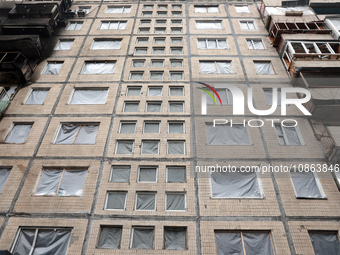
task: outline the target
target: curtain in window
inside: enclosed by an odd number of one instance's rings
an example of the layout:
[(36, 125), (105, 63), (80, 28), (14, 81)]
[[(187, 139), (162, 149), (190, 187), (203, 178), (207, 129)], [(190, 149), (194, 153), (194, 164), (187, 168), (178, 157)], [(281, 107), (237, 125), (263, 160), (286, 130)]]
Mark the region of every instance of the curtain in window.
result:
[(112, 209), (121, 210), (125, 208), (126, 192), (110, 192), (107, 194), (107, 198), (106, 209)]
[(120, 182), (124, 183), (129, 182), (130, 168), (130, 166), (113, 166), (111, 170), (111, 175), (110, 182), (115, 182), (119, 183)]
[(109, 227), (102, 227), (101, 229), (100, 238), (98, 244), (98, 248), (107, 249), (118, 249), (120, 248), (120, 244), (122, 232), (122, 230), (121, 228)]
[(105, 104), (107, 96), (108, 90), (106, 89), (75, 89), (71, 100), (70, 104)]
[(5, 143), (25, 143), (25, 142), (30, 131), (32, 127), (32, 125), (25, 125), (15, 124), (13, 128), (10, 133), (6, 139)]
[(186, 248), (186, 229), (184, 228), (176, 228), (168, 227), (164, 229), (164, 240), (165, 250), (185, 250)]
[(320, 191), (313, 173), (311, 172), (291, 172), (290, 174), (293, 182), (296, 194), (298, 198), (322, 198), (322, 196)]
[(212, 124), (206, 124), (206, 128), (207, 142), (208, 145), (249, 145), (251, 144), (247, 129), (247, 128), (241, 125), (233, 125), (232, 127), (228, 125), (215, 125), (215, 127), (214, 128)]

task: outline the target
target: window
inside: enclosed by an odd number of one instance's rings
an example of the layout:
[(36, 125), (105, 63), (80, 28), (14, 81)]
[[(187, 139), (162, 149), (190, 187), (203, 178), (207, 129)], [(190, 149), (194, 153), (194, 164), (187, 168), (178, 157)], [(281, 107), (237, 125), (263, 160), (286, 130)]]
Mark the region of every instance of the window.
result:
[(163, 78), (164, 72), (160, 71), (150, 71), (150, 80), (163, 80)]
[(55, 144), (95, 144), (96, 136), (98, 131), (99, 125), (100, 124), (76, 124), (69, 123), (65, 124), (61, 124), (55, 142)]
[(99, 30), (124, 30), (126, 28), (127, 22), (128, 21), (102, 21), (100, 25)]
[(198, 49), (229, 49), (228, 44), (226, 39), (198, 39)]
[(182, 12), (180, 11), (172, 11), (171, 14), (172, 12), (172, 16), (182, 16)]
[(200, 63), (201, 74), (218, 74), (216, 73), (223, 74), (233, 74), (232, 65), (231, 66), (231, 61), (202, 61), (198, 62)]
[(274, 71), (273, 69), (270, 61), (254, 61), (255, 66), (257, 74), (262, 75), (274, 75)]
[(143, 9), (153, 9), (154, 5), (143, 5)]
[(145, 60), (143, 59), (136, 59), (132, 60), (132, 67), (145, 67)]
[(212, 198), (261, 198), (262, 194), (259, 180), (255, 172), (221, 172), (219, 171), (210, 173), (211, 193)]
[(114, 74), (115, 62), (99, 62), (85, 61), (85, 63), (81, 71), (81, 74)]
[(170, 67), (183, 67), (183, 60), (181, 59), (170, 59)]
[(129, 181), (129, 179), (131, 168), (130, 166), (112, 166), (111, 169), (110, 177), (109, 181), (111, 182), (118, 183), (128, 183)]
[(170, 80), (183, 80), (184, 76), (184, 73), (181, 71), (175, 71), (177, 72), (173, 71), (170, 71)]
[(161, 34), (159, 33), (163, 34), (166, 33), (166, 27), (156, 27), (155, 29), (155, 33)]
[(242, 30), (257, 30), (257, 28), (254, 21), (250, 21), (242, 20), (244, 21), (240, 21), (240, 25)]
[(92, 50), (111, 49), (120, 49), (121, 45), (121, 39), (94, 39), (93, 43), (91, 47)]
[(105, 9), (105, 13), (130, 13), (131, 9), (131, 6), (108, 6), (106, 10)]
[(166, 9), (169, 7), (167, 5), (159, 4), (158, 5), (158, 9)]
[(210, 5), (198, 6), (199, 5), (195, 6), (195, 13), (219, 13), (218, 6), (216, 5)]
[(148, 96), (162, 96), (162, 87), (148, 87)]
[(126, 202), (127, 192), (123, 191), (113, 191), (107, 193), (105, 204), (105, 209), (108, 210), (125, 210), (126, 208)]
[(186, 250), (186, 227), (164, 227), (164, 249), (167, 250)]
[(141, 87), (127, 87), (127, 96), (140, 96), (141, 94)]
[(54, 49), (55, 50), (70, 50), (74, 41), (74, 39), (60, 39), (58, 43)]
[(102, 89), (96, 88), (91, 89), (89, 88), (75, 88), (70, 101), (70, 104), (105, 104), (107, 99), (108, 89), (106, 88), (100, 88)]
[(0, 170), (0, 193), (1, 193), (4, 187), (6, 182), (11, 170), (11, 168), (5, 168), (1, 167)]
[(146, 102), (146, 112), (161, 112), (161, 108), (162, 102)]
[(174, 44), (182, 44), (183, 42), (183, 38), (181, 37), (171, 37), (171, 43)]
[(169, 102), (169, 112), (184, 112), (184, 102)]
[(121, 238), (122, 234), (122, 227), (115, 226), (117, 227), (111, 226), (101, 226), (100, 231), (100, 235), (98, 243), (98, 248), (103, 249), (120, 249)]
[(142, 141), (141, 155), (142, 154), (159, 154), (159, 141)]
[(37, 88), (35, 88), (31, 90), (28, 98), (25, 103), (27, 105), (42, 105), (44, 102), (49, 91), (49, 89)]
[(171, 22), (172, 25), (181, 25), (182, 24), (182, 20), (174, 19), (172, 19)]
[(169, 90), (169, 96), (184, 96), (184, 88), (182, 87), (170, 87)]
[(154, 228), (152, 227), (133, 227), (132, 230), (132, 234), (130, 248), (141, 249), (153, 249), (154, 232)]
[(321, 183), (320, 182), (315, 173), (309, 172), (290, 172), (291, 177), (293, 184), (295, 192), (297, 198), (325, 198), (325, 195), (322, 189)]
[(146, 28), (139, 28), (138, 32), (140, 33), (144, 33), (145, 34), (150, 33), (150, 28), (148, 27)]
[(129, 79), (132, 80), (143, 80), (144, 72), (130, 72), (130, 74)]
[(251, 142), (249, 137), (248, 132), (246, 127), (242, 125), (217, 125), (213, 126), (213, 124), (207, 123), (206, 124), (207, 145), (251, 145)]
[(180, 121), (169, 121), (168, 124), (168, 133), (178, 134), (185, 133), (184, 124), (184, 122)]
[(174, 4), (172, 4), (172, 9), (181, 9), (182, 7), (182, 5)]
[[(266, 100), (267, 105), (272, 105), (273, 89), (275, 88), (263, 88), (263, 90)], [(277, 88), (277, 105), (280, 106), (281, 104), (281, 89), (279, 88)]]
[(145, 37), (138, 37), (136, 41), (136, 44), (148, 44), (148, 42), (149, 38)]
[(302, 145), (303, 143), (302, 139), (299, 137), (301, 137), (296, 127), (290, 126), (292, 127), (285, 127), (278, 123), (275, 124), (275, 129), (279, 140), (279, 144), (282, 145)]
[(84, 14), (89, 14), (91, 9), (91, 6), (79, 6), (77, 12), (82, 11), (86, 13)]
[(246, 5), (236, 5), (235, 8), (236, 12), (239, 13), (250, 13), (249, 7)]
[[(215, 90), (219, 95), (222, 102), (222, 105), (232, 105), (233, 103), (233, 98), (232, 94), (229, 89), (216, 88)], [(219, 100), (217, 96), (209, 89), (206, 89), (213, 95), (214, 99), (214, 101), (209, 95), (208, 97), (205, 93), (203, 96), (206, 96), (207, 100), (207, 105), (217, 105), (220, 103), (215, 104), (215, 102), (219, 102)]]
[(82, 196), (87, 173), (87, 170), (81, 169), (73, 169), (66, 168), (62, 169), (43, 169), (38, 185), (34, 193), (37, 196), (78, 196), (78, 197)]
[(20, 227), (17, 234), (13, 247), (11, 250), (11, 254), (31, 254), (35, 253), (46, 254), (55, 254), (56, 251), (60, 255), (66, 255), (69, 245), (71, 237), (71, 228), (42, 228)]
[(151, 24), (151, 20), (149, 19), (144, 19), (140, 21), (140, 25), (150, 25)]
[(63, 64), (63, 62), (47, 62), (47, 63), (41, 74), (46, 75), (58, 75), (60, 71)]
[(134, 53), (135, 54), (147, 54), (147, 49), (149, 48), (145, 47), (136, 47)]
[(138, 182), (157, 182), (157, 167), (141, 167), (139, 168), (138, 177)]
[(155, 37), (154, 40), (154, 44), (165, 44), (165, 38), (163, 37)]
[(148, 17), (146, 16), (152, 16), (152, 13), (154, 12), (150, 11), (143, 11), (142, 14), (142, 16)]
[(5, 141), (5, 143), (13, 143), (18, 144), (25, 143), (26, 140), (28, 136), (33, 125), (34, 124), (21, 124), (17, 123), (19, 124), (14, 124), (14, 125), (11, 131), (7, 137)]
[(264, 50), (265, 48), (264, 44), (263, 43), (262, 39), (246, 39), (248, 47), (248, 49), (253, 50)]
[(126, 121), (122, 122), (121, 120), (120, 124), (119, 133), (135, 133), (136, 127), (136, 122), (124, 122)]
[(186, 171), (185, 167), (175, 166), (170, 166), (166, 168), (166, 182), (169, 183), (185, 183), (186, 181)]
[(340, 19), (328, 19), (333, 25), (337, 30), (340, 30)]
[(66, 28), (66, 30), (80, 30), (83, 24), (83, 21), (71, 21)]
[(157, 19), (156, 22), (157, 25), (165, 25), (167, 22), (167, 20), (161, 19)]
[(160, 133), (160, 122), (151, 122), (147, 121), (149, 122), (144, 122), (144, 126), (143, 133)]
[(182, 211), (186, 210), (186, 193), (184, 192), (166, 192), (166, 210), (169, 211)]
[(184, 155), (185, 153), (185, 141), (167, 141), (167, 154), (173, 154)]
[(162, 59), (152, 59), (151, 62), (151, 67), (164, 67), (164, 60)]
[(123, 112), (138, 112), (139, 104), (139, 102), (125, 102), (124, 105)]
[(319, 232), (314, 231), (310, 231), (309, 234), (314, 250), (315, 254), (339, 255), (340, 248), (338, 236), (338, 232), (318, 231)]
[(274, 249), (272, 241), (271, 243), (270, 233), (266, 232), (245, 231), (229, 232), (216, 231), (215, 234), (216, 238), (217, 254), (243, 254), (252, 255), (259, 254), (274, 255)]
[(116, 154), (133, 154), (133, 151), (134, 141), (126, 140), (128, 141), (119, 140), (121, 141), (117, 141), (116, 148)]
[(156, 192), (136, 192), (136, 197), (135, 210), (151, 211), (155, 211), (156, 209)]
[(183, 48), (181, 47), (170, 47), (170, 54), (183, 54)]
[(218, 30), (223, 29), (222, 25), (222, 21), (218, 20), (214, 20), (216, 21), (196, 21), (196, 29), (201, 29), (214, 30)]
[(153, 54), (165, 54), (165, 48), (163, 47), (153, 47)]

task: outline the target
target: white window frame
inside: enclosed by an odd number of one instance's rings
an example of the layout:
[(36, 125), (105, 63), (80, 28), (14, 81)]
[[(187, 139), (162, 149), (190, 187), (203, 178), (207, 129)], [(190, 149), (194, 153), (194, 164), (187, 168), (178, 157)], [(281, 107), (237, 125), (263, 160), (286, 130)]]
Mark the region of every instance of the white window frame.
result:
[[(246, 31), (257, 31), (258, 29), (258, 27), (255, 21), (256, 20), (239, 20), (239, 23), (241, 30)], [(247, 25), (248, 29), (243, 29), (241, 24), (244, 23)], [(252, 23), (254, 25), (254, 29), (249, 29), (249, 23)]]
[[(279, 142), (279, 145), (282, 146), (304, 146), (305, 144), (304, 139), (303, 141), (302, 135), (299, 128), (297, 126), (295, 127), (291, 126), (289, 127), (294, 128), (297, 135), (299, 139), (300, 143), (300, 145), (290, 145), (285, 131), (283, 126), (279, 123), (275, 123), (277, 124), (274, 124), (274, 130)], [(276, 130), (276, 126), (280, 126), (283, 134), (283, 138), (285, 142), (285, 144), (283, 145), (280, 144), (279, 135), (278, 135)], [(293, 124), (292, 122), (291, 124)]]
[(184, 168), (184, 174), (185, 172), (184, 178), (184, 182), (182, 183), (187, 183), (187, 170), (186, 166), (166, 166), (166, 183), (168, 183), (168, 169), (171, 168)]
[(142, 95), (141, 94), (142, 87), (134, 86), (127, 86), (126, 96), (131, 97), (133, 97), (128, 95), (129, 93), (129, 89), (139, 89), (139, 95), (138, 96)]
[[(290, 180), (291, 181), (294, 191), (294, 192), (296, 199), (313, 199), (311, 200), (318, 199), (327, 199), (327, 197), (323, 189), (322, 185), (316, 172), (310, 172), (312, 173), (317, 185), (317, 187), (320, 193), (321, 197), (322, 198), (312, 198), (298, 197), (293, 180), (293, 179), (289, 172)], [(291, 172), (294, 172), (294, 170), (291, 170)], [(305, 172), (307, 171), (302, 171)]]
[(169, 89), (169, 96), (171, 96), (171, 89), (174, 88), (181, 88), (183, 92), (181, 96), (185, 96), (185, 91), (183, 86), (177, 86), (179, 87), (175, 86), (170, 86)]
[[(153, 191), (136, 191), (135, 198), (135, 203), (134, 210), (137, 211), (156, 211), (157, 207), (157, 192)], [(137, 208), (137, 202), (138, 194), (154, 194), (155, 200), (155, 209), (151, 210), (139, 210), (135, 209)]]
[(184, 121), (177, 120), (179, 121), (175, 121), (171, 120), (171, 122), (169, 119), (168, 123), (168, 127), (167, 132), (169, 134), (174, 134), (169, 132), (170, 128), (170, 123), (180, 123), (184, 125), (182, 125), (183, 129), (183, 132), (180, 134), (185, 134), (186, 133), (185, 130), (185, 121), (183, 120)]
[(131, 235), (129, 248), (132, 249), (136, 249), (136, 250), (139, 248), (134, 248), (132, 247), (134, 234), (134, 230), (137, 229), (148, 229), (153, 230), (153, 237), (152, 248), (150, 249), (145, 249), (148, 250), (153, 250), (154, 248), (155, 232), (155, 228), (152, 226), (133, 226), (131, 231)]
[(154, 88), (161, 89), (161, 95), (159, 96), (163, 96), (163, 87), (161, 86), (148, 86), (148, 91), (147, 96), (150, 96), (149, 93), (150, 95), (149, 91), (150, 93), (150, 88), (153, 89)]
[[(111, 165), (110, 170), (109, 178), (108, 182), (111, 183), (128, 183), (129, 185), (130, 181), (131, 167), (131, 165)], [(128, 169), (129, 169), (129, 174), (128, 181), (126, 182), (114, 182), (112, 178), (112, 171), (114, 167), (122, 167)]]
[(137, 121), (120, 121), (119, 128), (118, 134), (119, 133), (121, 133), (122, 124), (135, 124), (134, 131), (133, 133), (136, 133), (136, 129)]
[[(130, 71), (129, 76), (129, 80), (143, 80), (144, 78), (144, 72), (142, 71)], [(132, 75), (135, 74), (141, 74), (142, 76), (142, 78), (140, 79), (132, 79)]]
[(157, 122), (158, 126), (158, 133), (160, 133), (161, 127), (161, 122), (159, 121), (144, 121), (143, 124), (143, 133), (147, 134), (149, 133), (145, 133), (145, 124), (156, 124)]
[(116, 140), (115, 150), (115, 154), (120, 155), (129, 155), (131, 154), (124, 154), (120, 153), (118, 154), (117, 152), (118, 148), (118, 144), (121, 142), (132, 142), (132, 150), (131, 155), (133, 155), (134, 154), (134, 150), (135, 140), (130, 140), (118, 139), (120, 140)]
[[(158, 167), (156, 166), (139, 166), (138, 168), (137, 179), (137, 183), (157, 183), (158, 181)], [(155, 181), (140, 181), (140, 171), (142, 167), (142, 169), (145, 168), (155, 168), (156, 170), (156, 176)]]
[(161, 62), (162, 60), (162, 66), (159, 67), (164, 67), (165, 60), (163, 59), (151, 59), (150, 67), (153, 68), (160, 68), (152, 65), (154, 64), (152, 63), (157, 62)]
[[(174, 191), (166, 191), (165, 194), (165, 211), (172, 212), (182, 212), (187, 211), (188, 207), (187, 209), (187, 192), (183, 191), (185, 192), (181, 191), (180, 192)], [(181, 210), (167, 210), (167, 195), (170, 194), (184, 194), (185, 198), (185, 209)]]
[[(262, 39), (260, 38), (246, 38), (247, 45), (249, 40), (250, 44), (251, 43), (253, 48), (252, 49), (248, 47), (249, 50), (265, 50), (267, 49)], [(263, 45), (263, 49), (257, 49), (255, 46), (254, 41), (261, 41), (262, 45)]]
[[(118, 191), (113, 191), (109, 190), (111, 191), (107, 191), (105, 200), (104, 209), (104, 210), (111, 211), (124, 211), (126, 210), (127, 198), (128, 191), (116, 190)], [(115, 192), (119, 193), (117, 192), (123, 193), (124, 191), (125, 195), (124, 208), (122, 209), (113, 209), (107, 208), (107, 204), (109, 195), (109, 193), (117, 193)]]
[[(110, 20), (102, 20), (99, 25), (98, 30), (125, 30), (127, 25), (127, 21), (121, 20), (122, 21)], [(111, 28), (105, 29), (101, 29), (101, 27), (103, 23), (108, 23), (108, 27), (110, 27), (110, 24), (113, 23), (118, 23), (117, 28), (115, 29), (109, 29)], [(125, 26), (124, 28), (120, 28), (121, 24), (124, 24), (125, 22)]]
[[(219, 42), (217, 41), (221, 40), (225, 40), (226, 44), (227, 44), (227, 48), (222, 48), (222, 50), (226, 50), (231, 48), (229, 48), (228, 40), (224, 38), (197, 38), (197, 45), (198, 45), (200, 40), (205, 40), (206, 45), (208, 50), (211, 49), (220, 49), (219, 44)], [(215, 40), (216, 42), (217, 48), (209, 48), (209, 46), (208, 41), (211, 40)], [(199, 47), (196, 48), (200, 49)], [(204, 48), (203, 50), (205, 50)]]
[[(174, 140), (170, 139), (172, 140), (167, 140), (167, 155), (186, 155), (186, 141), (184, 140)], [(168, 152), (169, 146), (169, 142), (183, 142), (184, 146), (184, 153), (182, 154), (169, 154), (169, 150)]]
[(140, 101), (125, 101), (123, 105), (123, 112), (125, 112), (126, 103), (138, 103), (138, 108), (137, 113), (139, 110)]
[[(126, 14), (131, 13), (131, 5), (116, 5), (118, 6), (113, 5), (109, 5), (109, 7), (108, 5), (104, 13), (108, 13), (121, 14)], [(122, 8), (122, 11), (120, 12), (110, 12), (107, 10), (112, 9), (116, 9), (114, 8), (118, 9), (116, 8)], [(130, 10), (127, 12), (125, 12), (126, 9)]]

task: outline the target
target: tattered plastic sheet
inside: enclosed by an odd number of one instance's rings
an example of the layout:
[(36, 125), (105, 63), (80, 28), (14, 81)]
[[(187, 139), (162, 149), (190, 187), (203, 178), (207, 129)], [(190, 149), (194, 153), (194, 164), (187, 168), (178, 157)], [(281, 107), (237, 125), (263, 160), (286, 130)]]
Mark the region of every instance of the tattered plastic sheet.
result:
[(251, 144), (247, 129), (247, 128), (242, 125), (232, 125), (234, 126), (226, 125), (216, 125), (213, 128), (213, 124), (206, 124), (206, 128), (207, 142), (208, 145), (249, 145)]
[(320, 255), (324, 254), (327, 255), (339, 255), (340, 253), (340, 247), (338, 237), (336, 233), (326, 233), (318, 232), (320, 233), (315, 232), (311, 232), (312, 233), (309, 233), (310, 237), (315, 253), (315, 254)]
[(321, 198), (323, 197), (320, 191), (317, 183), (313, 173), (311, 172), (292, 172), (290, 173), (292, 180), (297, 198)]
[(303, 12), (303, 16), (310, 15), (315, 15), (313, 11), (310, 7), (298, 6), (294, 7), (266, 7), (265, 9), (264, 16), (271, 15), (286, 15), (286, 13), (287, 11), (292, 12), (298, 12), (302, 11)]
[(154, 230), (153, 228), (136, 228), (136, 226), (133, 230), (133, 235), (131, 248), (144, 249), (151, 249), (153, 248)]
[(186, 228), (166, 227), (164, 230), (164, 240), (165, 250), (185, 250), (186, 248)]
[(107, 95), (108, 91), (107, 89), (75, 89), (71, 100), (70, 104), (105, 104), (106, 102)]
[(119, 154), (132, 154), (133, 150), (133, 142), (127, 141), (119, 141), (117, 144), (117, 148), (116, 153)]
[(42, 173), (38, 186), (35, 192), (35, 195), (40, 196), (56, 196), (61, 178), (62, 176), (63, 170), (53, 169), (45, 169)]
[(168, 141), (168, 154), (177, 154), (181, 155), (185, 154), (185, 143), (181, 141)]
[(62, 124), (55, 143), (58, 144), (95, 144), (95, 141), (97, 133), (99, 126), (97, 125), (86, 125), (80, 126), (82, 125), (66, 124)]
[(142, 167), (144, 168), (140, 168), (139, 173), (139, 182), (156, 182), (157, 178), (157, 168), (148, 168)]
[(46, 97), (49, 91), (50, 90), (44, 89), (33, 89), (29, 97), (26, 102), (27, 105), (41, 105), (43, 104)]
[(166, 206), (166, 210), (185, 210), (185, 194), (175, 193), (169, 193), (167, 194), (166, 195), (166, 199), (167, 203)]
[(185, 181), (185, 176), (186, 174), (185, 167), (168, 167), (167, 170), (167, 182), (170, 183), (184, 183)]
[(59, 74), (59, 72), (62, 66), (62, 63), (47, 63), (47, 64), (45, 68), (42, 73), (43, 74), (51, 75), (55, 75)]
[(156, 206), (156, 200), (155, 202), (156, 196), (156, 194), (152, 193), (137, 193), (136, 210), (155, 210)]
[(111, 171), (111, 173), (110, 182), (125, 183), (129, 182), (130, 171), (131, 167), (129, 166), (112, 166)]
[(257, 74), (262, 75), (270, 75), (274, 74), (274, 72), (271, 66), (271, 63), (269, 62), (255, 62), (255, 66), (257, 73)]
[(5, 141), (5, 143), (25, 143), (25, 142), (30, 131), (32, 127), (32, 125), (25, 125), (15, 124), (13, 128), (8, 136)]
[(0, 168), (0, 194), (2, 190), (10, 173), (11, 169), (4, 168)]
[(70, 50), (72, 46), (73, 42), (73, 40), (60, 40), (58, 44), (57, 45), (54, 50)]
[(121, 228), (113, 227), (102, 227), (101, 229), (100, 238), (98, 244), (98, 248), (107, 249), (119, 249), (121, 240), (122, 230)]
[(111, 62), (104, 63), (98, 62), (99, 63), (90, 62), (86, 62), (81, 72), (83, 74), (110, 74), (114, 73), (115, 63)]
[(123, 210), (125, 207), (126, 196), (126, 192), (108, 192), (107, 196), (106, 209), (110, 209)]
[(108, 49), (120, 49), (121, 44), (121, 40), (95, 40), (93, 43), (92, 48), (93, 50)]

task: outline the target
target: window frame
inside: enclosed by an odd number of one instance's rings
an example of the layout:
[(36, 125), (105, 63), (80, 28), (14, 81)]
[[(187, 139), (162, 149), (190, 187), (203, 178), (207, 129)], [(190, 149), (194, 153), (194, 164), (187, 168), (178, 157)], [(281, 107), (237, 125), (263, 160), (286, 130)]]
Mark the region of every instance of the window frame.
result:
[(298, 196), (293, 180), (292, 175), (291, 177), (291, 172), (294, 172), (294, 170), (291, 170), (289, 173), (290, 180), (294, 190), (295, 198), (299, 200), (326, 200), (327, 198), (326, 193), (325, 193), (321, 183), (318, 176), (316, 172), (305, 171), (305, 170), (301, 172), (300, 171), (297, 173), (312, 173), (316, 183), (317, 188), (320, 193), (321, 197), (302, 197)]
[(123, 111), (121, 112), (127, 112), (125, 111), (126, 107), (126, 103), (138, 103), (138, 108), (136, 112), (138, 113), (139, 111), (140, 101), (124, 101), (123, 106)]
[[(169, 71), (169, 80), (173, 80), (177, 81), (180, 80), (184, 80), (184, 71)], [(181, 75), (181, 78), (179, 79), (173, 79), (173, 76), (174, 74)]]
[[(285, 127), (283, 126), (279, 123), (274, 123), (274, 125), (275, 133), (278, 139), (280, 147), (281, 146), (304, 146), (305, 144), (304, 140), (303, 139), (301, 132), (300, 134), (300, 129), (296, 126), (297, 127), (290, 126), (288, 127), (293, 128), (294, 128), (297, 135), (299, 139), (300, 145), (290, 145), (286, 133), (284, 129)], [(282, 137), (277, 134), (276, 127), (278, 126), (280, 126), (281, 130), (283, 134), (283, 136), (282, 136), (284, 140), (285, 144), (281, 144), (280, 141), (279, 137)]]
[[(128, 192), (129, 191), (117, 190), (111, 190), (106, 192), (104, 207), (104, 210), (109, 211), (126, 211), (127, 198)], [(125, 193), (125, 195), (124, 208), (122, 209), (115, 209), (107, 208), (107, 204), (109, 195), (109, 193)]]
[[(156, 211), (157, 209), (157, 192), (155, 191), (136, 191), (135, 198), (134, 212), (135, 211)], [(143, 210), (137, 209), (137, 205), (138, 195), (141, 194), (152, 194), (154, 195), (155, 207), (153, 210)]]
[[(158, 183), (158, 176), (159, 170), (158, 166), (140, 166), (138, 167), (137, 178), (137, 183)], [(140, 181), (140, 170), (144, 168), (155, 168), (156, 172), (155, 181)]]
[[(34, 122), (13, 122), (9, 128), (3, 141), (4, 144), (25, 144), (27, 140), (32, 128), (33, 128)], [(20, 143), (7, 142), (7, 140), (9, 137), (11, 133), (16, 125), (20, 125), (24, 126), (22, 125), (30, 126), (29, 130), (24, 142)]]
[[(77, 31), (81, 30), (82, 27), (84, 23), (83, 21), (70, 21), (70, 23), (66, 26), (66, 30), (69, 31)], [(74, 25), (74, 29), (70, 29), (70, 28), (73, 24)], [(78, 29), (76, 29), (78, 25), (79, 26), (81, 27)]]
[[(129, 80), (143, 80), (144, 78), (144, 71), (130, 71), (129, 76)], [(140, 79), (132, 79), (132, 77), (134, 74), (138, 74), (142, 76), (141, 77)]]
[[(24, 105), (44, 105), (44, 103), (48, 95), (48, 92), (49, 92), (51, 88), (49, 87), (32, 87), (29, 92), (25, 98), (23, 102)], [(42, 104), (27, 104), (27, 102), (31, 96), (34, 91), (38, 91), (36, 90), (44, 91), (48, 91), (45, 98)]]
[[(256, 20), (239, 20), (239, 23), (241, 30), (246, 31), (255, 31), (259, 30), (259, 29), (255, 21)], [(252, 23), (254, 27), (254, 29), (249, 29), (250, 28), (249, 23)], [(246, 24), (246, 25), (248, 29), (243, 29), (242, 26), (242, 24)]]
[(135, 229), (148, 229), (153, 230), (153, 234), (152, 247), (151, 249), (145, 249), (148, 250), (154, 250), (155, 233), (155, 227), (153, 226), (132, 226), (130, 242), (129, 248), (132, 249), (138, 250), (138, 248), (136, 248), (132, 247), (133, 243), (134, 233)]
[[(165, 194), (165, 206), (164, 208), (165, 212), (184, 212), (188, 210), (187, 201), (187, 192), (185, 191), (166, 191)], [(179, 194), (183, 195), (184, 193), (184, 199), (185, 197), (184, 201), (185, 209), (181, 210), (168, 210), (167, 207), (167, 195), (169, 194)]]
[[(238, 4), (240, 5), (234, 5), (236, 13), (249, 13), (250, 15), (251, 12), (248, 5), (242, 5)], [(238, 7), (239, 9), (241, 7), (247, 7), (247, 11), (246, 12), (238, 11)]]
[(122, 124), (134, 124), (134, 132), (130, 134), (135, 134), (136, 132), (137, 121), (125, 121), (121, 120), (119, 126), (119, 128), (118, 133), (121, 134), (128, 134), (126, 133), (121, 133)]
[(142, 87), (138, 86), (127, 86), (126, 95), (128, 97), (134, 97), (129, 95), (129, 90), (132, 89), (139, 89), (139, 95), (137, 96), (140, 96), (141, 95)]
[[(127, 22), (127, 20), (101, 20), (100, 24), (99, 25), (98, 30), (126, 30)], [(111, 22), (112, 23), (117, 23), (117, 28), (115, 29), (110, 29)], [(101, 28), (103, 24), (104, 23), (108, 23), (108, 29), (101, 29)], [(124, 28), (120, 28), (121, 26), (121, 24), (125, 24)]]
[[(67, 102), (67, 105), (105, 105), (107, 101), (107, 99), (109, 92), (109, 87), (73, 87), (72, 91), (69, 98)], [(73, 104), (71, 103), (75, 92), (76, 92), (76, 90), (104, 90), (108, 91), (106, 93), (105, 102), (97, 104)]]
[(100, 249), (115, 249), (113, 248), (107, 248), (99, 247), (99, 243), (102, 232), (102, 229), (105, 228), (117, 228), (121, 229), (121, 232), (119, 244), (117, 249), (114, 250), (118, 250), (121, 249), (121, 245), (122, 237), (123, 226), (121, 225), (100, 225), (99, 228), (99, 232), (95, 248)]
[[(200, 68), (200, 69), (199, 73), (205, 75), (219, 74), (226, 75), (231, 75), (235, 74), (232, 64), (232, 60), (228, 60), (224, 61), (220, 60), (199, 60)], [(206, 62), (213, 63), (215, 64), (215, 68), (217, 72), (215, 73), (202, 73), (201, 62)], [(217, 65), (217, 63), (222, 63), (226, 64), (224, 63), (230, 64), (231, 70), (233, 72), (229, 73), (221, 73)]]
[[(271, 60), (268, 61), (264, 60), (263, 61), (253, 60), (254, 65), (256, 73), (256, 75), (275, 75), (277, 74), (275, 70)], [(270, 67), (273, 73), (271, 74), (272, 73), (266, 74), (259, 74), (257, 69), (256, 66), (257, 62), (259, 64), (266, 64), (264, 63), (268, 64), (269, 62), (270, 66)]]
[[(246, 38), (247, 46), (248, 46), (248, 50), (266, 50), (267, 49), (264, 43), (262, 38)], [(263, 47), (263, 49), (257, 49), (255, 46), (254, 40), (255, 41), (260, 41)], [(252, 45), (252, 49), (250, 47), (249, 49), (248, 40)]]
[[(230, 49), (229, 46), (229, 44), (227, 38), (197, 38), (197, 48), (200, 50), (226, 50)], [(216, 41), (217, 48), (209, 48), (209, 46), (208, 41), (211, 40), (209, 41), (213, 40)], [(219, 45), (219, 41), (222, 40), (226, 42), (227, 48), (220, 48)], [(206, 45), (206, 48), (199, 48), (199, 42), (200, 40), (204, 40)]]
[(175, 134), (173, 133), (168, 132), (170, 131), (170, 124), (173, 123), (177, 123), (175, 124), (181, 123), (182, 125), (182, 131), (184, 132), (178, 134), (183, 134), (187, 133), (185, 131), (185, 121), (183, 120), (184, 121), (179, 120), (173, 121), (175, 120), (168, 120), (167, 125), (168, 123), (167, 128), (167, 133), (170, 134)]
[[(105, 11), (103, 12), (106, 14), (114, 13), (115, 14), (126, 14), (131, 13), (132, 6), (130, 5), (108, 5)], [(117, 8), (115, 9), (119, 8), (122, 8), (122, 12), (111, 12), (107, 11), (111, 8), (113, 9)], [(125, 12), (125, 9), (129, 9), (129, 11), (127, 12)]]
[[(156, 140), (144, 139), (146, 140), (142, 140), (141, 143), (141, 155), (159, 155), (160, 153), (160, 140)], [(157, 142), (157, 153), (155, 154), (151, 154), (143, 153), (144, 142)]]
[[(53, 50), (58, 51), (67, 51), (71, 50), (72, 47), (75, 40), (74, 38), (70, 39), (64, 38), (60, 39), (59, 39), (58, 43), (56, 45)], [(63, 42), (72, 42), (72, 43), (69, 49), (64, 50), (62, 49), (55, 49)]]
[[(116, 140), (115, 149), (115, 154), (120, 155), (132, 155), (134, 154), (134, 150), (135, 140), (123, 139), (118, 139)], [(132, 152), (130, 154), (118, 153), (117, 154), (118, 147), (120, 142), (132, 142)]]
[[(111, 75), (115, 74), (115, 70), (117, 61), (115, 60), (107, 60), (97, 61), (85, 60), (80, 72), (80, 75)], [(113, 64), (113, 72), (111, 73), (83, 73), (84, 69), (85, 69), (87, 64)]]
[[(167, 155), (186, 155), (187, 151), (186, 150), (186, 140), (182, 139), (167, 139)], [(184, 153), (182, 154), (169, 154), (169, 142), (182, 142), (184, 146), (183, 145)]]
[(183, 86), (169, 86), (169, 92), (168, 96), (172, 97), (171, 93), (171, 89), (174, 88), (181, 88), (183, 93), (182, 94), (181, 96), (185, 96), (185, 90)]
[[(64, 61), (47, 61), (45, 66), (41, 72), (40, 74), (43, 75), (59, 75), (61, 71), (62, 67), (64, 63)], [(60, 68), (59, 68), (57, 73), (56, 74), (50, 73), (45, 73), (49, 71), (49, 65), (51, 64), (59, 64), (60, 66)]]
[(161, 130), (161, 122), (159, 121), (144, 121), (143, 124), (143, 133), (147, 134), (151, 134), (150, 133), (146, 133), (145, 130), (145, 125), (148, 124), (153, 124), (157, 123), (158, 125), (158, 132), (154, 134), (159, 134)]
[[(220, 13), (219, 5), (218, 4), (216, 5), (211, 4), (213, 5), (194, 5), (194, 12), (197, 13), (202, 14), (215, 13)], [(216, 12), (209, 12), (209, 8), (210, 8), (213, 7), (217, 8), (218, 11)], [(204, 8), (206, 9), (205, 12), (197, 12), (196, 9), (197, 8)]]
[(171, 168), (184, 168), (184, 182), (181, 183), (188, 183), (187, 182), (187, 171), (186, 166), (173, 166), (169, 165), (171, 166), (166, 166), (166, 175), (165, 182), (168, 183), (179, 183), (181, 182), (168, 182), (168, 169)]

